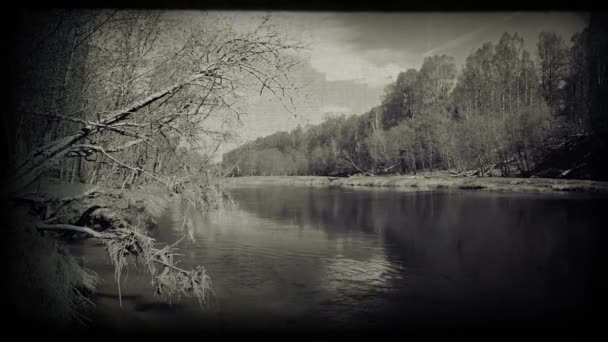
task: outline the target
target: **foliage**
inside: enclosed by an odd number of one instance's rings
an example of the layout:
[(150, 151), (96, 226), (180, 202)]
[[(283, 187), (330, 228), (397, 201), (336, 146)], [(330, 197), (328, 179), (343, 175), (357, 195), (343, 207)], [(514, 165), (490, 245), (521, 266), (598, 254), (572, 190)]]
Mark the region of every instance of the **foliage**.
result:
[[(415, 173), (419, 170), (445, 169), (462, 171), (476, 169), (483, 175), (508, 176), (530, 176), (546, 158), (546, 143), (564, 135), (590, 134), (605, 126), (606, 116), (591, 110), (593, 89), (599, 89), (589, 80), (595, 70), (590, 63), (590, 51), (599, 52), (601, 47), (590, 44), (588, 28), (572, 37), (570, 47), (555, 33), (544, 32), (539, 35), (536, 53), (525, 50), (523, 38), (516, 33), (504, 33), (497, 43), (487, 42), (468, 56), (466, 62), (458, 74), (452, 57), (440, 55), (426, 57), (420, 70), (410, 69), (397, 75), (397, 80), (386, 87), (379, 106), (363, 114), (328, 118), (321, 124), (278, 133), (259, 139), (227, 153), (222, 157), (226, 173), (233, 175), (331, 175), (350, 174)], [(274, 151), (271, 158), (266, 157), (267, 151)], [(250, 167), (257, 161), (257, 167)]]

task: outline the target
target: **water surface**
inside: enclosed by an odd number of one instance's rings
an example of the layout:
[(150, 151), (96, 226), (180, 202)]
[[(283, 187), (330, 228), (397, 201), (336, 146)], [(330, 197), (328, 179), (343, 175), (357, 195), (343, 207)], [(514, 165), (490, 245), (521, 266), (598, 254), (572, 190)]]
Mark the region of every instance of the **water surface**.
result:
[[(133, 269), (123, 287), (124, 310), (117, 310), (115, 283), (109, 265), (102, 266), (100, 272), (106, 280), (100, 288), (98, 319), (108, 324), (124, 324), (126, 328), (139, 324), (161, 328), (171, 327), (271, 329), (291, 329), (307, 327), (334, 329), (357, 329), (443, 322), (473, 322), (478, 319), (531, 321), (555, 319), (580, 319), (587, 316), (595, 294), (597, 239), (601, 225), (597, 215), (608, 206), (608, 199), (576, 194), (510, 194), (470, 191), (405, 193), (392, 190), (267, 186), (235, 188), (230, 191), (240, 209), (221, 215), (206, 215), (175, 205), (167, 211), (152, 234), (161, 241), (172, 243), (182, 237), (182, 220), (185, 212), (195, 223), (197, 244), (181, 244), (182, 268), (203, 264), (212, 279), (216, 295), (209, 309), (201, 310), (194, 300), (180, 300), (169, 306), (153, 295), (148, 278)], [(101, 266), (103, 257), (101, 252), (86, 254), (90, 262)]]

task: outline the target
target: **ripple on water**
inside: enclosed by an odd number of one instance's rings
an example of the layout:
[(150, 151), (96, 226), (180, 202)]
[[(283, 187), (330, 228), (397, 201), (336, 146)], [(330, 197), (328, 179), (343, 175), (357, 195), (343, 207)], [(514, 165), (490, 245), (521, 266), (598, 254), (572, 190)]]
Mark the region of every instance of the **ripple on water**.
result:
[[(221, 216), (206, 216), (193, 212), (188, 213), (195, 224), (197, 244), (180, 243), (184, 269), (203, 264), (212, 280), (218, 303), (226, 317), (239, 314), (249, 317), (299, 317), (309, 316), (333, 322), (347, 322), (358, 314), (379, 320), (378, 312), (406, 312), (414, 317), (451, 305), (457, 315), (464, 306), (468, 310), (505, 310), (504, 298), (523, 298), (524, 288), (531, 296), (549, 289), (557, 295), (550, 300), (575, 306), (583, 300), (588, 277), (587, 257), (597, 222), (592, 219), (594, 213), (606, 206), (577, 200), (554, 199), (546, 200), (542, 197), (478, 193), (419, 193), (340, 191), (328, 193), (327, 189), (253, 188), (235, 193), (241, 209)], [(183, 236), (181, 229), (182, 212), (173, 209), (155, 231), (159, 241), (174, 242)], [(153, 302), (159, 299), (146, 297), (137, 307), (144, 312), (163, 310)], [(533, 301), (526, 299), (512, 305), (526, 311)], [(571, 265), (572, 275), (558, 272), (563, 264)], [(540, 309), (548, 300), (537, 297)], [(532, 273), (529, 265), (543, 265)], [(149, 282), (146, 278), (144, 291), (150, 292)], [(481, 293), (487, 293), (483, 300), (476, 299)], [(187, 303), (189, 311), (197, 305)]]

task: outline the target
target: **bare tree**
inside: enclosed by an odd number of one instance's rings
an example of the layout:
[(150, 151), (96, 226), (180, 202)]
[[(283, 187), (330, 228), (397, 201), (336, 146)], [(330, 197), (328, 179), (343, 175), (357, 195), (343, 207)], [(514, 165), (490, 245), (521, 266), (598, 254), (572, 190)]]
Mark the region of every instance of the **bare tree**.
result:
[[(43, 88), (52, 86), (50, 81), (40, 86), (58, 101), (19, 101), (19, 113), (25, 122), (41, 124), (33, 136), (27, 137), (24, 150), (29, 153), (17, 154), (10, 181), (13, 197), (31, 204), (49, 201), (35, 196), (23, 196), (24, 192), (47, 172), (63, 168), (63, 164), (70, 161), (72, 182), (78, 168), (82, 181), (102, 185), (119, 184), (124, 187), (153, 182), (161, 184), (193, 205), (209, 208), (222, 205), (220, 173), (207, 156), (192, 154), (199, 150), (216, 151), (228, 134), (208, 123), (215, 118), (233, 117), (238, 121), (245, 111), (239, 107), (239, 101), (249, 94), (261, 95), (266, 91), (282, 100), (288, 109), (293, 88), (288, 77), (289, 70), (298, 65), (297, 51), (302, 47), (271, 30), (267, 17), (250, 32), (238, 33), (231, 24), (212, 18), (198, 23), (178, 20), (178, 26), (162, 12), (113, 11), (106, 13), (94, 13), (96, 19), (85, 26), (72, 25), (71, 35), (60, 35), (58, 51), (68, 50), (68, 57), (55, 59), (56, 63), (69, 62), (58, 92)], [(35, 225), (39, 231), (71, 232), (103, 240), (116, 270), (117, 281), (129, 255), (142, 256), (154, 280), (158, 292), (169, 295), (183, 293), (195, 295), (203, 304), (208, 293), (209, 283), (203, 268), (188, 271), (175, 266), (171, 245), (158, 249), (139, 227), (126, 221), (104, 208), (88, 208), (86, 213), (111, 224), (113, 229), (103, 232), (70, 222), (59, 222), (52, 212), (46, 211)], [(82, 58), (76, 61), (73, 56), (78, 48), (82, 48)], [(36, 135), (48, 132), (43, 139)], [(72, 106), (58, 104), (72, 102)]]

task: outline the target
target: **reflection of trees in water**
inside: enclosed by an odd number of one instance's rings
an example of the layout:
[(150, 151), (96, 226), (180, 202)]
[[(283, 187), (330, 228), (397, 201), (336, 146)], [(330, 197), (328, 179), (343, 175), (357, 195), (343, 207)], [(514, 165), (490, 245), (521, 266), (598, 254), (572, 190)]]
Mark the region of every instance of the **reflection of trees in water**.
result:
[[(587, 214), (598, 204), (588, 202), (483, 194), (452, 193), (448, 194), (428, 194), (405, 198), (384, 212), (392, 223), (385, 227), (386, 241), (394, 242), (385, 245), (388, 260), (399, 260), (409, 266), (425, 271), (425, 287), (442, 291), (449, 290), (450, 295), (495, 299), (502, 297), (514, 306), (516, 302), (527, 303), (555, 294), (573, 296), (580, 296), (581, 292), (570, 294), (567, 289), (583, 290), (589, 286), (588, 272), (590, 240), (595, 234), (590, 228), (594, 223)], [(428, 215), (430, 208), (434, 208), (433, 215)], [(396, 207), (401, 205), (401, 213)]]
[[(475, 192), (407, 193), (392, 191), (278, 187), (234, 189), (230, 192), (243, 210), (214, 218), (191, 209), (188, 213), (196, 226), (198, 245), (182, 249), (184, 264), (196, 264), (204, 260), (218, 287), (230, 289), (226, 296), (232, 298), (252, 298), (253, 294), (288, 305), (296, 303), (313, 307), (322, 301), (355, 307), (365, 302), (368, 309), (372, 304), (393, 303), (400, 308), (405, 305), (413, 313), (437, 300), (464, 300), (464, 306), (482, 308), (524, 307), (537, 303), (541, 306), (571, 304), (581, 307), (581, 301), (590, 298), (585, 293), (591, 282), (590, 257), (594, 252), (599, 223), (592, 217), (607, 201), (586, 201), (567, 197), (529, 196)], [(164, 225), (173, 227), (160, 240), (170, 242), (178, 239), (183, 210), (175, 207)]]
[[(504, 294), (518, 296), (540, 296), (546, 291), (561, 291), (567, 287), (584, 288), (589, 271), (584, 268), (589, 262), (587, 249), (591, 246), (593, 220), (589, 214), (597, 202), (548, 197), (522, 196), (502, 194), (455, 192), (451, 193), (403, 193), (387, 191), (364, 190), (324, 189), (297, 187), (267, 187), (233, 191), (242, 208), (261, 216), (282, 222), (319, 228), (324, 230), (330, 240), (340, 238), (344, 250), (360, 259), (373, 257), (365, 248), (365, 243), (375, 243), (385, 250), (387, 260), (424, 274), (424, 286), (429, 290), (446, 291), (458, 295)], [(344, 236), (357, 237), (350, 240)]]

